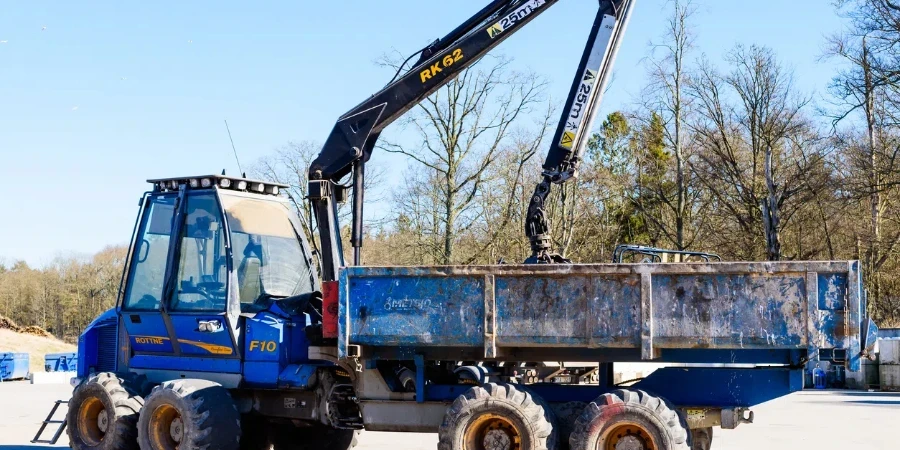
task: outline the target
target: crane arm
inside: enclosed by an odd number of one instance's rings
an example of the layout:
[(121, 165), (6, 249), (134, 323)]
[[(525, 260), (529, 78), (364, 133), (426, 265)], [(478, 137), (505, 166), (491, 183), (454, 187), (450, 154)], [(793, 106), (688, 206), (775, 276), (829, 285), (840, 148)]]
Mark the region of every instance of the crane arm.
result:
[[(354, 265), (360, 264), (365, 174), (365, 164), (369, 160), (382, 130), (431, 94), (448, 83), (491, 50), (557, 2), (559, 0), (494, 0), (446, 36), (423, 49), (419, 59), (410, 70), (402, 74), (380, 91), (339, 118), (318, 156), (310, 165), (308, 194), (319, 229), (323, 281), (336, 280), (337, 270), (344, 264), (337, 205), (348, 200), (350, 187), (339, 184), (344, 177), (351, 174), (352, 204), (351, 244), (354, 249)], [(559, 145), (552, 148), (544, 167), (544, 177), (559, 183), (576, 176), (586, 137), (582, 130), (589, 130), (593, 112), (606, 72), (597, 71), (597, 81), (587, 100), (581, 99), (580, 84), (574, 86), (555, 140)], [(626, 16), (625, 9), (635, 0), (600, 0), (600, 10), (587, 49), (593, 49), (604, 25), (612, 25), (612, 34), (620, 33), (617, 23)], [(583, 79), (582, 72), (595, 64), (595, 53), (586, 50), (579, 69), (579, 81)], [(570, 109), (580, 106), (585, 114), (574, 128), (569, 126)], [(546, 232), (528, 235), (534, 240), (534, 236), (547, 236)], [(607, 15), (614, 18), (612, 23), (604, 19)]]
[(554, 184), (564, 184), (576, 178), (593, 128), (593, 124), (602, 102), (602, 97), (608, 83), (615, 60), (634, 5), (637, 0), (602, 1), (566, 103), (543, 168), (542, 180), (536, 187), (530, 202), (526, 217), (525, 231), (531, 243), (532, 255), (526, 262), (530, 264), (551, 263), (570, 263), (564, 257), (552, 251), (552, 242), (549, 223), (545, 209), (545, 202)]

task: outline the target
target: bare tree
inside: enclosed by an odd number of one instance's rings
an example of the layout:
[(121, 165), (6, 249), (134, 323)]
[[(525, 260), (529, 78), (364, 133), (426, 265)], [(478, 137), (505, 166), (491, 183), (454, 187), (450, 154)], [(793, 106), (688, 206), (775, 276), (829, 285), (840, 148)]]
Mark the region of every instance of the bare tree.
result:
[(500, 151), (507, 141), (514, 124), (521, 118), (526, 117), (543, 98), (545, 83), (534, 74), (513, 72), (508, 69), (509, 61), (504, 59), (485, 59), (478, 64), (464, 71), (456, 78), (416, 107), (403, 122), (406, 128), (413, 130), (418, 136), (419, 145), (406, 145), (383, 140), (379, 147), (390, 152), (402, 154), (412, 159), (419, 168), (429, 174), (418, 179), (430, 184), (439, 212), (439, 229), (442, 252), (437, 263), (448, 264), (471, 259), (471, 255), (461, 256), (454, 254), (457, 239), (471, 230), (483, 217), (484, 211), (477, 200), (488, 180), (489, 170), (496, 162)]
[[(800, 97), (794, 89), (792, 74), (781, 66), (769, 48), (739, 46), (726, 58), (733, 71), (723, 77), (708, 63), (703, 63), (691, 86), (691, 95), (698, 104), (698, 119), (692, 127), (701, 148), (697, 173), (716, 201), (738, 225), (746, 238), (745, 248), (756, 248), (757, 236), (762, 238), (765, 258), (773, 261), (783, 259), (782, 243), (779, 233), (810, 193), (806, 183), (798, 183), (799, 175), (821, 166), (822, 154), (821, 142), (811, 124), (803, 114), (809, 99)], [(752, 253), (744, 253), (745, 257), (753, 257)]]
[[(884, 66), (884, 58), (895, 61), (892, 47), (884, 45), (889, 42), (900, 43), (900, 22), (892, 22), (892, 18), (900, 19), (900, 12), (889, 2), (869, 0), (862, 5), (872, 17), (855, 16), (854, 26), (849, 32), (831, 37), (826, 55), (847, 64), (834, 78), (829, 87), (832, 101), (826, 113), (832, 120), (838, 137), (835, 141), (846, 157), (844, 184), (850, 197), (868, 201), (868, 228), (858, 235), (866, 249), (862, 256), (868, 284), (872, 294), (871, 305), (875, 310), (882, 297), (882, 282), (881, 271), (900, 242), (900, 229), (895, 228), (886, 233), (884, 220), (899, 215), (895, 205), (898, 195), (897, 186), (900, 181), (897, 164), (900, 153), (897, 136), (897, 104), (894, 100), (898, 91), (893, 73), (897, 68)], [(862, 131), (857, 131), (856, 124), (861, 124)]]
[(649, 127), (654, 116), (662, 119), (666, 148), (671, 152), (674, 183), (670, 182), (670, 177), (659, 177), (658, 182), (644, 186), (644, 195), (653, 195), (657, 200), (653, 204), (665, 207), (672, 220), (668, 221), (656, 211), (640, 210), (678, 250), (685, 250), (692, 244), (693, 230), (689, 230), (696, 197), (690, 182), (687, 167), (691, 155), (687, 145), (686, 123), (692, 107), (691, 97), (685, 94), (689, 78), (688, 62), (696, 39), (691, 22), (697, 11), (692, 0), (669, 0), (670, 10), (665, 30), (659, 41), (650, 43), (653, 52), (647, 60), (649, 71), (649, 83), (644, 93), (643, 104), (650, 114), (638, 114)]

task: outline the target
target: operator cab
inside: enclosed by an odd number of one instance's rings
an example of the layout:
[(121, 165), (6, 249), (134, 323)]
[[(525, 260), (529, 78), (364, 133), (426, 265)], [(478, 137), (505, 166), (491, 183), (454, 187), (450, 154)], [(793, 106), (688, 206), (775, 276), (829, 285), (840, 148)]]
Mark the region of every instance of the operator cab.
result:
[[(134, 368), (163, 366), (179, 372), (208, 371), (239, 373), (246, 334), (252, 333), (250, 323), (245, 328), (242, 323), (262, 313), (284, 318), (296, 315), (303, 316), (305, 307), (289, 308), (278, 301), (296, 306), (298, 297), (305, 302), (320, 289), (309, 248), (296, 215), (288, 201), (279, 195), (285, 185), (222, 175), (148, 180), (154, 187), (144, 197), (129, 256), (123, 293), (118, 308), (132, 350), (130, 361), (120, 361)], [(272, 324), (281, 319), (266, 319)]]

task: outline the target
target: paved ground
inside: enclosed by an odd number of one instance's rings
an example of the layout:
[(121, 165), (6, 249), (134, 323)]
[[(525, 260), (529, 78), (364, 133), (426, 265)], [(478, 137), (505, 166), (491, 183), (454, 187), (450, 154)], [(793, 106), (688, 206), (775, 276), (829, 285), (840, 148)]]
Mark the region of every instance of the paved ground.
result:
[[(827, 392), (802, 392), (755, 408), (756, 424), (742, 426), (736, 430), (716, 431), (713, 448), (717, 450), (782, 450), (805, 448), (820, 450), (840, 450), (849, 449), (884, 450), (897, 449), (900, 438), (900, 394), (841, 391)], [(24, 450), (36, 448), (28, 443), (54, 401), (68, 396), (70, 389), (64, 385), (32, 385), (15, 381), (15, 383), (0, 383), (0, 450)], [(365, 433), (362, 438), (359, 450), (429, 450), (436, 448), (437, 436), (430, 434)], [(64, 438), (57, 447), (68, 446)]]

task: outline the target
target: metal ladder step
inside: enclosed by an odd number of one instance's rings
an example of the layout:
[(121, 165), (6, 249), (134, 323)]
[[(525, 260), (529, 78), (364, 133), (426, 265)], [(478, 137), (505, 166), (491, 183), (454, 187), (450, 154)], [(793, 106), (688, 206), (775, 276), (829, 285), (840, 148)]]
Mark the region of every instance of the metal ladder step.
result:
[[(61, 436), (67, 425), (67, 419), (59, 420), (54, 420), (53, 418), (61, 404), (65, 404), (68, 406), (69, 400), (57, 400), (47, 417), (42, 423), (42, 424), (31, 443), (51, 444), (52, 445), (56, 444), (58, 440)], [(47, 440), (41, 440), (40, 438), (48, 424), (58, 424), (59, 426), (51, 439)]]

